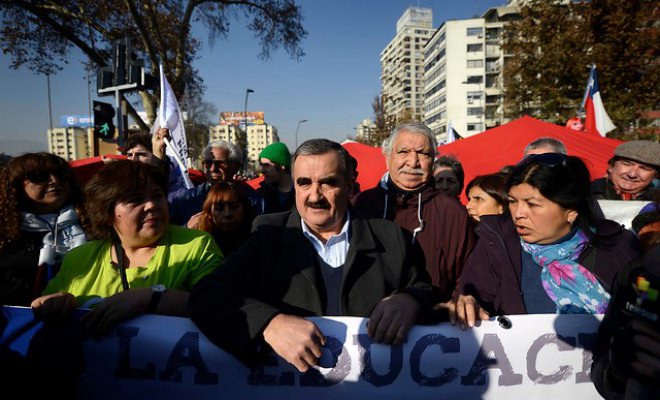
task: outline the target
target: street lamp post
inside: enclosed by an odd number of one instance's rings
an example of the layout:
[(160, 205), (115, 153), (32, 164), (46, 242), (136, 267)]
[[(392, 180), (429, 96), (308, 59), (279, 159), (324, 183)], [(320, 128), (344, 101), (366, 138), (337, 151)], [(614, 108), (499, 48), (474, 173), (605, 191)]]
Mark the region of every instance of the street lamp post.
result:
[(248, 97), (249, 93), (254, 93), (254, 90), (248, 88), (246, 90), (244, 108), (244, 135), (245, 133), (244, 141), (243, 146), (244, 144), (243, 153), (243, 166), (244, 170), (247, 164), (248, 150), (247, 152), (248, 147), (248, 143), (247, 122), (247, 111)]
[(296, 128), (295, 137), (295, 147), (297, 150), (298, 146), (298, 133), (301, 123), (303, 123), (307, 122), (306, 118), (305, 120), (302, 120), (298, 121), (297, 130)]

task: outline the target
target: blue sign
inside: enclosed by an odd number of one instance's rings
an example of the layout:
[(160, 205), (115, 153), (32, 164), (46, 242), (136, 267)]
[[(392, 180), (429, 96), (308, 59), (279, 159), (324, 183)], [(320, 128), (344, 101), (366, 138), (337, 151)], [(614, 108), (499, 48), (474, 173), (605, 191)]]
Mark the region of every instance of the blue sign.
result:
[(94, 127), (94, 118), (88, 115), (61, 115), (60, 118), (60, 123), (61, 127)]

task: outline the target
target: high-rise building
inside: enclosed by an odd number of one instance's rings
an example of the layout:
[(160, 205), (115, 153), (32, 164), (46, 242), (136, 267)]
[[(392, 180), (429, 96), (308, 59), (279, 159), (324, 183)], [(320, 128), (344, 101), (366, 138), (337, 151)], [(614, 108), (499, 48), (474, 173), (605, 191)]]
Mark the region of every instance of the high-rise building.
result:
[(503, 93), (503, 66), (506, 58), (501, 49), (503, 31), (507, 22), (518, 15), (518, 8), (511, 2), (507, 6), (491, 8), (485, 12), (481, 18), (446, 21), (437, 29), (424, 48), (425, 60), (424, 93), (424, 121), (436, 134), (436, 138), (440, 143), (444, 141), (449, 123), (463, 137), (471, 136), (492, 127), (508, 122), (504, 117)]
[(427, 8), (409, 7), (399, 19), (397, 23), (396, 37), (380, 52), (381, 71), (382, 99), (385, 118), (396, 117), (399, 121), (406, 120), (422, 120), (424, 96), (424, 46), (434, 32), (432, 10)]
[(94, 135), (93, 128), (86, 128), (74, 126), (55, 128), (47, 130), (48, 142), (48, 151), (63, 158), (68, 161), (77, 160), (94, 156)]
[(273, 125), (264, 124), (257, 125), (248, 125), (247, 130), (248, 156), (247, 154), (249, 164), (255, 171), (258, 170), (259, 159), (259, 155), (264, 148), (273, 143), (280, 141), (277, 130)]
[(372, 119), (366, 118), (359, 124), (355, 127), (356, 131), (356, 138), (370, 143), (373, 135), (376, 129), (376, 125)]

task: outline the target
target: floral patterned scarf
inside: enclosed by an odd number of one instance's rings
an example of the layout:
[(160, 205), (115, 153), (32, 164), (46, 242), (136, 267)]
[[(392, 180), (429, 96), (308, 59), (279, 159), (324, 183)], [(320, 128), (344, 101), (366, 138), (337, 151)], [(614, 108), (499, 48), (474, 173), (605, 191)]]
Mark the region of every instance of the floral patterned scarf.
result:
[(599, 314), (604, 313), (611, 297), (593, 274), (576, 261), (588, 243), (589, 239), (583, 231), (578, 228), (571, 238), (560, 243), (545, 245), (527, 243), (521, 239), (522, 248), (531, 255), (534, 261), (542, 267), (541, 275), (542, 285), (550, 298), (557, 306), (557, 314)]

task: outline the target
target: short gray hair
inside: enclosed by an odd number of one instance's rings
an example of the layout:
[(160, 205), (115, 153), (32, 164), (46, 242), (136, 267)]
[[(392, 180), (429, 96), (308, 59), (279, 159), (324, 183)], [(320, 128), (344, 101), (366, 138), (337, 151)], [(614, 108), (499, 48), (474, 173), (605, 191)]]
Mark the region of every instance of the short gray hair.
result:
[(322, 155), (334, 151), (339, 155), (340, 163), (342, 171), (348, 182), (353, 179), (353, 173), (352, 162), (348, 151), (339, 143), (326, 139), (318, 138), (320, 139), (311, 139), (304, 142), (297, 148), (292, 157), (291, 166), (292, 170), (296, 161), (299, 156)]
[(229, 152), (229, 156), (228, 161), (237, 163), (242, 165), (243, 159), (243, 153), (239, 146), (233, 143), (223, 140), (217, 140), (209, 143), (203, 150), (202, 155), (205, 160), (214, 158), (212, 152), (212, 148), (224, 148)]
[(394, 128), (390, 136), (384, 140), (382, 147), (383, 154), (387, 157), (389, 156), (392, 150), (392, 146), (397, 137), (400, 132), (405, 131), (421, 134), (425, 136), (432, 149), (432, 155), (434, 158), (437, 154), (437, 142), (434, 133), (428, 126), (421, 122), (408, 122), (399, 125)]
[(551, 147), (554, 153), (567, 154), (567, 150), (563, 142), (557, 139), (550, 137), (542, 137), (533, 141), (526, 146), (524, 150), (524, 155), (527, 155), (530, 150), (532, 150), (543, 147)]

